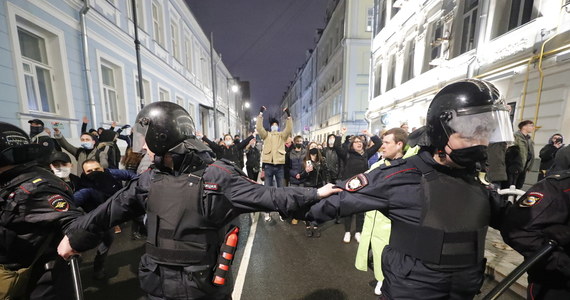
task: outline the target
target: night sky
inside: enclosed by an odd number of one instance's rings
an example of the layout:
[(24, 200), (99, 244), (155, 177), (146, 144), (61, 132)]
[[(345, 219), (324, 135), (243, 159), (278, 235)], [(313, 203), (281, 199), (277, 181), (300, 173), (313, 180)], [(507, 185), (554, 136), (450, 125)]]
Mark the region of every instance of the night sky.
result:
[(315, 32), (317, 28), (324, 28), (326, 6), (329, 0), (185, 0), (207, 36), (213, 31), (215, 50), (222, 55), (222, 60), (232, 75), (250, 83), (253, 113), (257, 112), (260, 105), (265, 105), (270, 109), (279, 104), (287, 87), (292, 80), (297, 69), (303, 65), (306, 60), (306, 51), (315, 47)]

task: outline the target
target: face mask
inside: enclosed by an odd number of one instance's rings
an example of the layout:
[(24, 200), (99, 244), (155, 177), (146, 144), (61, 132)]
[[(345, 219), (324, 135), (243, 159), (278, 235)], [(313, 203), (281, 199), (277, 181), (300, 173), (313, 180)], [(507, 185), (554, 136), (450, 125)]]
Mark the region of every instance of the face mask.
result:
[(279, 127), (275, 125), (273, 126), (271, 126), (271, 131), (278, 131)]
[(296, 149), (301, 149), (302, 148), (302, 144), (296, 144), (294, 145)]
[(55, 168), (53, 171), (56, 176), (60, 178), (68, 178), (71, 172), (71, 167), (62, 167), (58, 168)]
[(451, 153), (449, 153), (449, 157), (457, 164), (464, 167), (470, 167), (475, 165), (475, 163), (485, 161), (487, 158), (487, 146), (481, 145), (477, 145), (479, 146), (474, 146), (461, 149), (452, 149)]
[(311, 155), (315, 155), (318, 154), (318, 150), (319, 152), (318, 148), (313, 148), (309, 150), (309, 152)]
[(81, 147), (83, 147), (85, 149), (89, 150), (93, 149), (94, 145), (92, 142), (81, 142)]
[(231, 146), (232, 145), (232, 141), (224, 141), (225, 145), (227, 146)]
[(40, 133), (44, 131), (44, 127), (42, 126), (30, 126), (30, 136), (33, 137)]
[(332, 147), (334, 145), (335, 139), (329, 139), (328, 142), (329, 147)]

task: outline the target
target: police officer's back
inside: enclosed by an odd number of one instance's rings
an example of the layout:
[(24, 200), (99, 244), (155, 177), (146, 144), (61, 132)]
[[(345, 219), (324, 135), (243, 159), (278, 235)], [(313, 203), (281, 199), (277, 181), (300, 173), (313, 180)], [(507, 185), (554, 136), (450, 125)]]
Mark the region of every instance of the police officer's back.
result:
[[(81, 213), (72, 205), (69, 187), (61, 180), (45, 169), (37, 166), (34, 159), (49, 157), (49, 153), (43, 145), (31, 144), (27, 135), (20, 129), (10, 124), (0, 122), (0, 259), (0, 263), (5, 273), (28, 267), (33, 263), (30, 280), (25, 291), (20, 295), (8, 294), (15, 299), (70, 299), (72, 282), (67, 265), (56, 253), (56, 246), (64, 232), (68, 232), (68, 224)], [(0, 295), (6, 292), (7, 280), (0, 282)]]
[(547, 177), (534, 185), (510, 207), (505, 217), (501, 232), (505, 242), (527, 258), (539, 251), (552, 238), (560, 244), (548, 257), (535, 264), (528, 271), (528, 279), (529, 283), (527, 291), (528, 299), (550, 299), (554, 300), (561, 299), (570, 299), (570, 170), (566, 170)]

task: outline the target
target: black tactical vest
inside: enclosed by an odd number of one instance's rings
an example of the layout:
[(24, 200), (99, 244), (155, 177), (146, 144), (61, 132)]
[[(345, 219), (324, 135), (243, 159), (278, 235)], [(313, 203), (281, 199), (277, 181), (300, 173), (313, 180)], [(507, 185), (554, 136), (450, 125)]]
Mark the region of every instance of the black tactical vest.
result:
[(217, 258), (217, 254), (227, 230), (232, 207), (230, 203), (222, 193), (204, 193), (203, 170), (200, 172), (175, 176), (160, 172), (155, 174), (153, 178), (147, 201), (147, 219), (148, 235), (146, 251), (155, 260), (163, 264), (180, 265), (213, 265)]
[(399, 221), (392, 221), (392, 232), (390, 238), (390, 246), (413, 257), (420, 259), (431, 268), (443, 270), (451, 270), (480, 264), (484, 257), (485, 238), (490, 218), (490, 205), (487, 192), (483, 188), (480, 183), (474, 181), (470, 183), (464, 180), (436, 171), (422, 160), (418, 158), (418, 168), (422, 173), (422, 193), (419, 197), (423, 202), (420, 224), (412, 224)]

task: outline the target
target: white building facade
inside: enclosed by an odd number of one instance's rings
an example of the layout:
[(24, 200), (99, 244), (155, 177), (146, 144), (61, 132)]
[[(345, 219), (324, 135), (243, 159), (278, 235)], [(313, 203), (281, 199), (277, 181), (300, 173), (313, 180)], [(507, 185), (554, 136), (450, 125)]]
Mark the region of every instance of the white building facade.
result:
[(294, 122), (293, 133), (313, 141), (323, 142), (328, 134), (338, 134), (342, 127), (346, 127), (349, 134), (356, 134), (368, 127), (364, 116), (368, 106), (368, 91), (371, 31), (373, 0), (335, 0), (330, 2), (327, 12), (327, 23), (325, 28), (317, 31), (315, 50), (308, 50), (306, 63), (299, 69), (294, 79), (284, 95), (282, 106), (291, 108)]
[(372, 47), (372, 68), (370, 102), (366, 117), (374, 131), (396, 127), (407, 121), (410, 128), (424, 126), (428, 106), (436, 92), (446, 84), (462, 78), (473, 77), (489, 80), (497, 86), (513, 109), (511, 113), (515, 130), (521, 120), (533, 120), (538, 128), (534, 137), (537, 153), (552, 134), (559, 132), (566, 136), (570, 135), (570, 102), (570, 44), (570, 18), (568, 1), (552, 0), (406, 0), (374, 0), (374, 35)]
[[(107, 0), (54, 0), (38, 1), (6, 0), (0, 6), (0, 83), (2, 90), (0, 101), (4, 108), (0, 112), (0, 120), (18, 125), (26, 130), (30, 119), (42, 119), (48, 128), (51, 121), (64, 123), (64, 136), (78, 138), (82, 116), (90, 118), (90, 127), (108, 127), (111, 123), (132, 124), (140, 108), (137, 65), (134, 38), (135, 31), (131, 1)], [(215, 70), (219, 133), (229, 132), (231, 128), (237, 128), (241, 118), (237, 115), (241, 107), (240, 99), (231, 91), (232, 77), (216, 52), (211, 58), (209, 37), (205, 35), (183, 0), (137, 0), (135, 9), (138, 21), (144, 100), (145, 104), (157, 101), (171, 101), (183, 106), (194, 119), (197, 129), (213, 137), (214, 123), (212, 81), (212, 69)]]

